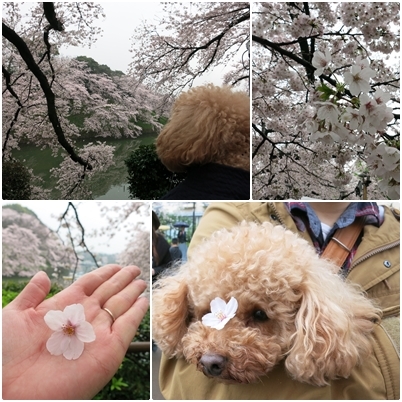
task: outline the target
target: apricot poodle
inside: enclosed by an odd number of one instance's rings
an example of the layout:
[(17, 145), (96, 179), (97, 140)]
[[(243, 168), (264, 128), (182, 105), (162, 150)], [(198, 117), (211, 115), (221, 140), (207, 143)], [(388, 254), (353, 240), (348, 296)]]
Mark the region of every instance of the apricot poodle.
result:
[(223, 229), (215, 233), (193, 250), (190, 260), (179, 268), (177, 272), (158, 281), (153, 292), (153, 337), (163, 352), (169, 357), (184, 358), (207, 376), (228, 383), (255, 383), (283, 359), (287, 370), (295, 380), (319, 386), (327, 384), (329, 380), (349, 376), (352, 369), (361, 362), (371, 351), (371, 333), (380, 319), (381, 313), (363, 293), (358, 286), (344, 281), (336, 274), (333, 264), (326, 260), (321, 260), (307, 241), (281, 226), (274, 226), (267, 222), (261, 225), (243, 222), (230, 230)]
[(200, 165), (212, 162), (250, 171), (249, 145), (250, 141), (250, 100), (246, 93), (232, 90), (229, 86), (220, 87), (210, 84), (193, 88), (181, 94), (174, 104), (169, 122), (164, 127), (156, 140), (156, 147), (159, 158), (166, 167), (173, 172), (182, 172), (192, 165)]

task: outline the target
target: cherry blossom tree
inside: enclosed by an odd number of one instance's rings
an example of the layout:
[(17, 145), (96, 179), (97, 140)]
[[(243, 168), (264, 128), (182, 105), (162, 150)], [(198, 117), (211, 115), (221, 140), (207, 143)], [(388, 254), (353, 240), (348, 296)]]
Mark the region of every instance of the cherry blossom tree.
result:
[(131, 68), (133, 74), (139, 75), (141, 80), (148, 83), (169, 96), (176, 95), (185, 88), (191, 86), (197, 78), (203, 76), (214, 68), (230, 66), (226, 79), (227, 83), (233, 85), (244, 83), (248, 84), (249, 76), (248, 44), (250, 31), (249, 27), (250, 13), (249, 2), (201, 2), (197, 3), (164, 3), (163, 15), (157, 25), (144, 24), (135, 30), (132, 49), (133, 57)]
[(58, 236), (52, 231), (40, 222), (38, 218), (28, 213), (20, 213), (8, 207), (3, 207), (2, 214), (2, 275), (6, 277), (30, 277), (40, 270), (45, 270), (53, 277), (60, 278), (63, 274), (69, 273), (70, 268), (74, 261), (74, 256), (71, 248), (63, 244)]
[[(2, 238), (3, 254), (2, 258), (3, 276), (23, 276), (30, 277), (40, 270), (46, 270), (49, 276), (59, 279), (64, 275), (72, 276), (73, 282), (80, 263), (83, 259), (83, 253), (89, 254), (92, 258), (94, 268), (99, 267), (98, 257), (88, 244), (90, 239), (106, 238), (108, 242), (118, 233), (124, 232), (125, 249), (116, 256), (116, 263), (123, 265), (136, 265), (143, 271), (141, 276), (144, 280), (149, 281), (150, 275), (150, 238), (151, 224), (149, 203), (139, 201), (135, 202), (119, 203), (97, 202), (92, 207), (99, 210), (99, 218), (106, 223), (96, 230), (90, 228), (84, 222), (82, 209), (79, 202), (71, 202), (60, 204), (61, 208), (60, 212), (56, 217), (60, 224), (54, 232), (43, 224), (31, 210), (22, 208), (18, 205), (3, 207), (3, 231)], [(31, 201), (34, 210), (36, 201)]]
[(298, 198), (305, 196), (326, 199), (384, 198), (399, 199), (399, 3), (390, 2), (286, 3), (254, 3), (252, 26), (253, 116), (253, 199)]
[[(101, 4), (81, 2), (65, 3), (34, 3), (28, 15), (22, 12), (18, 3), (3, 3), (3, 46), (2, 50), (3, 94), (2, 120), (3, 140), (3, 161), (11, 158), (11, 152), (27, 141), (41, 148), (50, 147), (55, 156), (63, 149), (64, 161), (53, 170), (62, 198), (92, 198), (87, 183), (94, 175), (102, 174), (113, 162), (113, 148), (102, 142), (86, 144), (79, 149), (77, 142), (85, 133), (95, 135), (98, 139), (104, 137), (135, 137), (142, 133), (138, 120), (147, 122), (156, 127), (160, 127), (154, 108), (157, 96), (148, 91), (139, 80), (128, 76), (112, 76), (105, 74), (94, 74), (86, 62), (64, 58), (58, 54), (62, 45), (81, 45), (93, 43), (100, 31), (95, 23), (102, 15)], [(47, 198), (47, 194), (32, 190), (32, 197)], [(79, 127), (73, 116), (82, 116)]]

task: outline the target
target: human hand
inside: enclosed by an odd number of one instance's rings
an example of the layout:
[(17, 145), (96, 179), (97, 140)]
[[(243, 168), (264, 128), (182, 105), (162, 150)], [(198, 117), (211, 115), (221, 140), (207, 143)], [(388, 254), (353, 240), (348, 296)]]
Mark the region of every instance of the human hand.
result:
[[(37, 273), (15, 300), (4, 308), (2, 321), (3, 363), (2, 371), (3, 379), (3, 399), (90, 399), (111, 379), (121, 363), (142, 319), (147, 311), (150, 302), (144, 297), (139, 297), (148, 285), (144, 281), (135, 279), (140, 273), (139, 268), (132, 266), (121, 268), (116, 265), (107, 265), (79, 278), (75, 283), (49, 299), (44, 300), (50, 289), (50, 281), (44, 271)], [(66, 306), (80, 302), (84, 307), (86, 320), (93, 326), (96, 336), (96, 341), (85, 344), (83, 354), (76, 360), (67, 360), (62, 355), (58, 356), (51, 355), (45, 345), (53, 331), (45, 324), (44, 317), (49, 310), (63, 310)], [(102, 307), (109, 309), (115, 317), (114, 324), (111, 317)]]

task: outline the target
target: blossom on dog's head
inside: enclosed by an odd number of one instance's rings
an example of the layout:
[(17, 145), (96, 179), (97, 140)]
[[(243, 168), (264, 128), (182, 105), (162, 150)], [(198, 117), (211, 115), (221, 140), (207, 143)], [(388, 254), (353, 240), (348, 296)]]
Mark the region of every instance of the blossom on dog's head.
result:
[(226, 305), (225, 301), (218, 297), (210, 302), (211, 309), (211, 313), (206, 314), (202, 318), (202, 323), (206, 326), (208, 326), (219, 330), (223, 328), (230, 319), (234, 317), (238, 307), (238, 301), (232, 296), (230, 300)]
[(55, 331), (48, 340), (46, 344), (47, 350), (53, 355), (62, 355), (69, 360), (77, 359), (82, 354), (84, 347), (84, 342), (90, 342), (94, 341), (96, 337), (92, 325), (85, 320), (84, 307), (80, 304), (74, 304), (66, 307), (63, 311), (57, 310), (51, 310), (44, 315), (44, 319), (49, 328)]

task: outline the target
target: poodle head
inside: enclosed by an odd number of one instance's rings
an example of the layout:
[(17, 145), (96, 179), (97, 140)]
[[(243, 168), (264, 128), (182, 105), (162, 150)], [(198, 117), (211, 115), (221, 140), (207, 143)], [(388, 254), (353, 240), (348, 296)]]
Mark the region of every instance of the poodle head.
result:
[(181, 94), (173, 105), (170, 120), (164, 127), (158, 137), (156, 143), (157, 154), (164, 165), (173, 172), (181, 172), (187, 170), (188, 166), (205, 164), (213, 162), (249, 170), (250, 112), (250, 102), (247, 93), (233, 91), (229, 86), (219, 87), (209, 84), (204, 86), (195, 87)]
[[(266, 223), (260, 225), (244, 222), (232, 229), (218, 231), (194, 250), (190, 260), (173, 275), (159, 280), (153, 294), (153, 337), (167, 357), (183, 357), (207, 376), (228, 383), (255, 383), (283, 359), (288, 373), (296, 380), (320, 386), (327, 384), (330, 379), (349, 376), (350, 372), (371, 351), (370, 336), (375, 324), (380, 318), (380, 312), (355, 285), (345, 282), (335, 274), (333, 265), (328, 261), (320, 260), (315, 251), (305, 240), (284, 228)], [(218, 297), (227, 303), (234, 298), (238, 309), (218, 326), (208, 324), (206, 316), (224, 319), (226, 314), (223, 308), (211, 312), (211, 301)]]

